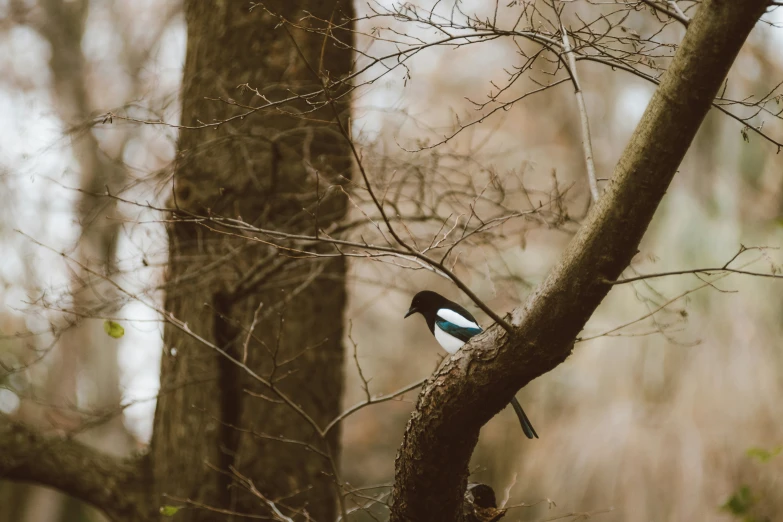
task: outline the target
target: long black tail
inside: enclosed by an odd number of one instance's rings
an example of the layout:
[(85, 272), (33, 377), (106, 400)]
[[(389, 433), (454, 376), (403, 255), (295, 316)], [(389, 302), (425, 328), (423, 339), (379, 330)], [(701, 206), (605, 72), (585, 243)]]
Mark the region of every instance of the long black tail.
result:
[(537, 434), (521, 406), (515, 396), (511, 401), (512, 406), (519, 419), (521, 426), (527, 438), (531, 439), (535, 438), (539, 438)]

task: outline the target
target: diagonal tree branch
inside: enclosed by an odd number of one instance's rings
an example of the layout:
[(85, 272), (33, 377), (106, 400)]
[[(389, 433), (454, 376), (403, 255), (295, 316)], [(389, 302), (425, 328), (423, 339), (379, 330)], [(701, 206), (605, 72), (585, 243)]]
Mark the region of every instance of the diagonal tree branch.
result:
[(0, 479), (32, 483), (53, 488), (101, 509), (111, 520), (131, 522), (149, 520), (150, 513), (146, 509), (148, 497), (144, 494), (144, 459), (122, 459), (102, 453), (70, 437), (45, 436), (38, 431), (0, 416)]
[(467, 521), (461, 505), (467, 485), (469, 459), (476, 444), (481, 426), (508, 403), (515, 392), (529, 381), (553, 369), (569, 356), (575, 338), (612, 286), (605, 282), (615, 280), (637, 252), (637, 247), (673, 177), (743, 43), (770, 1), (705, 0), (689, 25), (685, 37), (617, 165), (611, 182), (566, 250), (561, 261), (523, 306), (511, 312), (511, 333), (495, 325), (450, 358), (422, 389), (397, 457), (391, 521)]

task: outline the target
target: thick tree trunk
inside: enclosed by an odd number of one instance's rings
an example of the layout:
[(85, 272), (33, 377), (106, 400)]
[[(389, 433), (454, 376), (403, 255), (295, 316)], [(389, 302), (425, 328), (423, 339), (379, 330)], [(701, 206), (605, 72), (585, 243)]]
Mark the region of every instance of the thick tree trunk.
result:
[[(338, 430), (331, 432), (328, 444), (319, 438), (310, 423), (269, 389), (218, 352), (174, 326), (167, 325), (161, 372), (161, 393), (156, 410), (152, 451), (156, 503), (173, 504), (172, 497), (242, 513), (260, 513), (269, 506), (257, 495), (248, 494), (246, 478), (284, 513), (293, 514), (289, 508), (304, 508), (314, 520), (335, 520), (338, 491), (332, 463), (336, 462)], [(227, 235), (197, 224), (178, 222), (170, 226), (170, 261), (166, 310), (200, 336), (249, 366), (256, 374), (272, 381), (321, 427), (339, 413), (343, 376), (342, 322), (345, 299), (345, 264), (342, 258), (303, 259), (244, 238)], [(265, 228), (311, 233), (340, 219), (346, 211), (345, 200), (326, 188), (350, 178), (349, 148), (331, 123), (335, 115), (328, 107), (298, 118), (272, 111), (203, 129), (181, 130), (172, 204), (186, 212), (237, 217)], [(188, 40), (184, 76), (182, 125), (191, 126), (220, 121), (245, 111), (225, 100), (248, 106), (264, 103), (253, 89), (271, 98), (321, 89), (321, 81), (312, 70), (323, 70), (333, 79), (350, 72), (352, 52), (310, 33), (290, 34), (260, 6), (250, 12), (247, 1), (212, 2), (186, 1)], [(352, 12), (351, 2), (333, 0), (297, 2), (279, 0), (263, 3), (268, 10), (292, 20), (300, 20), (308, 12), (321, 19), (337, 21)], [(188, 510), (184, 520), (215, 520), (215, 513), (203, 508)], [(280, 109), (292, 113), (308, 111), (305, 103), (293, 103)], [(309, 443), (319, 452), (292, 441)]]

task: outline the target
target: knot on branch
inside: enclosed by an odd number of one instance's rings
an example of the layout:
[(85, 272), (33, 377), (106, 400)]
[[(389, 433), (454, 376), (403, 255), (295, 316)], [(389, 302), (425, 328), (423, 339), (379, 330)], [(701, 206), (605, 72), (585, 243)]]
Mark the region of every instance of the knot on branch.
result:
[(494, 522), (499, 520), (504, 517), (506, 513), (506, 509), (498, 509), (495, 494), (492, 488), (485, 484), (470, 484), (467, 489), (464, 500), (463, 505), (464, 520), (468, 522)]

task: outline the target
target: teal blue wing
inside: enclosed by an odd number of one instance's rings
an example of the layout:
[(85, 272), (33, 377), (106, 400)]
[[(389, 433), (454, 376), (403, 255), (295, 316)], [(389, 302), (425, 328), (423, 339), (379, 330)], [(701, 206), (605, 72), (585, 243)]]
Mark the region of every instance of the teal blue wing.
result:
[(438, 318), (435, 323), (441, 330), (464, 342), (466, 342), (474, 336), (482, 332), (482, 329), (478, 328), (462, 327), (443, 319)]

